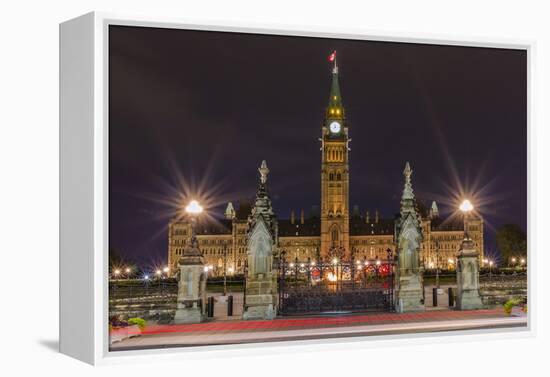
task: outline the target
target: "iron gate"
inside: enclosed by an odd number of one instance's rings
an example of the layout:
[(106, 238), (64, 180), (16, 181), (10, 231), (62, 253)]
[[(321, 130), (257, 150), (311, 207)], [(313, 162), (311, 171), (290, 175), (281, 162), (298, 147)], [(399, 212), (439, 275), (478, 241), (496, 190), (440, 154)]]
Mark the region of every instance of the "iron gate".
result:
[(389, 311), (394, 310), (394, 262), (391, 250), (387, 250), (387, 256), (386, 260), (353, 259), (353, 255), (348, 261), (343, 261), (338, 258), (311, 261), (311, 259), (301, 262), (299, 260), (287, 261), (283, 251), (279, 259), (279, 314), (284, 315), (291, 315), (340, 312)]

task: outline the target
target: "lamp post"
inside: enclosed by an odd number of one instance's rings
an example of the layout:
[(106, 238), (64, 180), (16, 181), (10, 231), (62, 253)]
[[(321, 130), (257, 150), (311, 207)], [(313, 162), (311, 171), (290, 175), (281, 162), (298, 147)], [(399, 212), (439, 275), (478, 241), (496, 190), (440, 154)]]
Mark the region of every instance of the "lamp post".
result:
[(439, 241), (437, 241), (435, 242), (436, 260), (436, 288), (438, 289), (440, 288), (439, 279)]
[(192, 243), (197, 240), (196, 239), (195, 227), (198, 216), (203, 212), (203, 208), (199, 203), (197, 200), (191, 200), (187, 206), (185, 208), (185, 212), (190, 216), (191, 222), (191, 243)]
[(460, 204), (459, 208), (460, 210), (463, 214), (463, 220), (464, 236), (464, 240), (470, 240), (470, 237), (468, 233), (467, 224), (466, 219), (469, 214), (474, 208), (472, 204), (469, 199), (464, 199), (462, 203)]
[(130, 269), (129, 267), (125, 269), (126, 274), (127, 278), (127, 280), (129, 280), (131, 271), (131, 267)]
[(223, 296), (227, 296), (227, 241), (224, 241), (223, 246), (224, 257), (223, 264), (223, 273), (224, 279), (223, 292)]

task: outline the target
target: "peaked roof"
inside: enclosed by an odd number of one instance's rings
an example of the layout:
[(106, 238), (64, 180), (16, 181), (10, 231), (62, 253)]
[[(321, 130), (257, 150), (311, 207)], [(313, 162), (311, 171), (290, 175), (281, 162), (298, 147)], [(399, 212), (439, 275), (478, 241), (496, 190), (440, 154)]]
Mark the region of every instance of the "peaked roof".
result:
[(338, 67), (335, 67), (332, 72), (331, 86), (328, 105), (326, 115), (326, 119), (343, 119), (345, 114), (339, 83)]

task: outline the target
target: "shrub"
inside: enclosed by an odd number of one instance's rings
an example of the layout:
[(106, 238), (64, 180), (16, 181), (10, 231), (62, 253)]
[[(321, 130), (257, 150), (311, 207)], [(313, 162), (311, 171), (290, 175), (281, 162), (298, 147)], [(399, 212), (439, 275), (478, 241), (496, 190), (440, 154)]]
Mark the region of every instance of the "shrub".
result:
[(508, 315), (510, 315), (514, 306), (518, 306), (521, 302), (521, 300), (519, 299), (510, 299), (503, 305), (505, 313)]
[(128, 321), (128, 325), (136, 325), (142, 330), (144, 329), (146, 325), (146, 321), (144, 319), (137, 317), (135, 318), (129, 318)]

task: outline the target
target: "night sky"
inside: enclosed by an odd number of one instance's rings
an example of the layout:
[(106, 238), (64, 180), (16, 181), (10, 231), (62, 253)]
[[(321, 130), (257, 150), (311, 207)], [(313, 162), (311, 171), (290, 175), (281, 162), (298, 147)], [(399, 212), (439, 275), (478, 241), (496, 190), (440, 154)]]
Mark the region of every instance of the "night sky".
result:
[(257, 166), (265, 159), (271, 171), (268, 182), (275, 210), (280, 218), (289, 218), (291, 208), (308, 211), (320, 202), (320, 144), (318, 140), (329, 95), (331, 66), (326, 57), (337, 49), (341, 91), (350, 132), (350, 206), (358, 205), (362, 214), (379, 210), (381, 217), (393, 217), (399, 209), (404, 163), (410, 161), (413, 171), (413, 187), (420, 203), (437, 199), (442, 215), (453, 212), (459, 197), (469, 196), (486, 221), (486, 253), (496, 255), (495, 228), (511, 222), (527, 228), (527, 99), (526, 95), (527, 55), (523, 50), (478, 48), (312, 38), (111, 26), (109, 36), (109, 233), (110, 248), (144, 266), (167, 261), (167, 223), (185, 199), (181, 192), (197, 192), (208, 197), (209, 214), (220, 217), (228, 200), (234, 203), (254, 197), (258, 180)]

